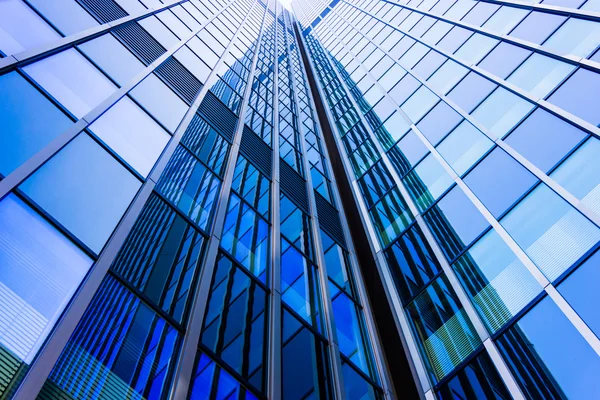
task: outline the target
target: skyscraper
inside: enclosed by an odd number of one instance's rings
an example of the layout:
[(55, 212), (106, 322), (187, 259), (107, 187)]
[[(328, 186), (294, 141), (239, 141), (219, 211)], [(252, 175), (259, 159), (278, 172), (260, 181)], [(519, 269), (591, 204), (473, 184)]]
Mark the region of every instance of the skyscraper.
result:
[(403, 0), (294, 0), (290, 11), (276, 0), (0, 0), (0, 399), (190, 399), (595, 398), (595, 379), (600, 373), (599, 261), (600, 221), (599, 107), (594, 95), (600, 90), (600, 31), (596, 0), (552, 0), (539, 4), (490, 0)]

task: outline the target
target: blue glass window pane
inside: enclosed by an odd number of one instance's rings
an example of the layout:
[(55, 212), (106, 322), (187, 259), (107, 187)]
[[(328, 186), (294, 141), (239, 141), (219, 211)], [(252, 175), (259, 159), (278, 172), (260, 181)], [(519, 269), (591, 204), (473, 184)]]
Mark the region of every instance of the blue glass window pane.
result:
[(600, 24), (596, 21), (585, 20), (576, 18), (569, 18), (549, 39), (544, 42), (543, 47), (547, 49), (562, 55), (572, 55), (585, 58), (589, 56), (600, 44)]
[(468, 121), (463, 121), (460, 125), (445, 138), (437, 147), (438, 151), (450, 165), (458, 175), (462, 175), (468, 170), (493, 146), (493, 142), (484, 135)]
[(411, 131), (400, 140), (397, 145), (398, 148), (408, 163), (410, 167), (414, 166), (430, 151), (423, 142), (415, 132), (411, 130)]
[(37, 47), (54, 40), (60, 39), (62, 37), (24, 2), (20, 0), (5, 0), (0, 3), (0, 51), (7, 55), (11, 55), (29, 49)]
[(504, 42), (502, 42), (497, 46), (480, 62), (478, 66), (495, 75), (503, 79), (504, 79), (516, 69), (532, 52), (523, 48)]
[(130, 92), (131, 96), (141, 104), (144, 108), (167, 128), (172, 133), (174, 132), (181, 121), (188, 108), (187, 104), (169, 88), (158, 78), (152, 73), (139, 84)]
[(370, 212), (371, 218), (376, 228), (378, 235), (383, 246), (390, 244), (398, 235), (400, 235), (413, 220), (414, 218), (404, 199), (402, 197), (398, 189), (394, 187)]
[(488, 29), (501, 35), (507, 34), (528, 14), (529, 10), (506, 5), (499, 8), (497, 12), (488, 19), (482, 26), (484, 29)]
[(309, 216), (299, 209), (289, 198), (282, 194), (281, 193), (280, 204), (280, 233), (311, 259), (313, 258), (313, 243)]
[(544, 184), (541, 184), (504, 217), (500, 222), (517, 243), (538, 266), (550, 281), (554, 281), (576, 261), (596, 244), (600, 239), (600, 230)]
[(540, 169), (545, 172), (549, 171), (586, 137), (585, 133), (563, 120), (541, 109), (537, 109), (504, 140), (507, 143)]
[(596, 252), (573, 272), (566, 280), (559, 285), (557, 289), (560, 292), (597, 336), (600, 334), (600, 310), (597, 306), (600, 301), (600, 291), (597, 290), (597, 284), (600, 280), (600, 252)]
[(575, 66), (538, 53), (534, 53), (521, 65), (510, 75), (507, 81), (529, 92), (534, 96), (544, 98), (569, 75)]
[(407, 308), (408, 315), (417, 340), (417, 344), (423, 355), (429, 375), (434, 383), (443, 378), (464, 360), (480, 345), (480, 341), (471, 322), (444, 275), (442, 275), (427, 287)]
[(80, 134), (19, 186), (25, 193), (61, 224), (95, 252), (99, 253), (142, 184), (119, 163), (86, 134)]
[(91, 59), (108, 75), (115, 80), (118, 84), (122, 86), (126, 84), (145, 68), (144, 64), (119, 42), (115, 37), (110, 34), (106, 34), (99, 37), (76, 46)]
[[(335, 324), (340, 352), (347, 357), (359, 368), (368, 375), (372, 375), (371, 355), (370, 348), (365, 344), (367, 343), (363, 326), (362, 315), (350, 298), (338, 290), (338, 294), (332, 299), (332, 308)], [(332, 289), (331, 293), (335, 293)]]
[(237, 196), (233, 194), (231, 194), (221, 240), (220, 245), (231, 254), (245, 267), (263, 282), (265, 282), (269, 256), (269, 231), (268, 224), (261, 218)]
[(474, 33), (470, 30), (468, 30), (461, 27), (455, 26), (449, 33), (444, 36), (437, 45), (441, 49), (446, 51), (449, 53), (453, 53)]
[(152, 195), (145, 205), (111, 267), (115, 272), (145, 295), (146, 299), (162, 309), (180, 323), (184, 321), (188, 305), (194, 291), (192, 286), (196, 272), (200, 267), (203, 238), (199, 231), (188, 223), (156, 195)]
[(498, 218), (524, 194), (529, 189), (537, 182), (537, 178), (500, 148), (495, 148), (492, 152), (477, 165), (463, 180), (495, 217)]
[(468, 399), (470, 398), (479, 399), (508, 400), (512, 398), (491, 360), (485, 351), (484, 351), (462, 369), (450, 380), (439, 388), (437, 393), (438, 399), (445, 400)]
[(567, 190), (583, 203), (595, 212), (600, 215), (600, 162), (600, 142), (594, 138), (590, 138), (554, 171), (551, 175), (553, 179)]
[(415, 78), (410, 75), (407, 75), (388, 93), (397, 104), (401, 104), (411, 96), (417, 89), (421, 85), (419, 81)]
[(293, 331), (293, 335), (284, 335), (282, 347), (282, 367), (281, 365), (283, 400), (298, 400), (310, 398), (326, 399), (331, 398), (330, 377), (328, 371), (327, 351), (325, 345), (312, 334), (307, 328), (302, 325), (288, 312), (284, 308), (282, 321), (283, 325), (282, 329), (284, 332)]
[(415, 123), (419, 121), (424, 115), (428, 113), (431, 109), (439, 100), (438, 96), (424, 86), (421, 86), (410, 98), (401, 105), (401, 109), (405, 112), (409, 119)]
[(507, 90), (499, 87), (481, 104), (473, 111), (472, 116), (485, 127), (493, 138), (502, 138), (530, 112), (534, 108), (534, 104)]
[(0, 202), (0, 364), (4, 381), (0, 386), (0, 396), (4, 395), (12, 380), (17, 377), (19, 367), (30, 364), (92, 264), (92, 260), (63, 235), (16, 196), (11, 193)]
[(232, 187), (235, 191), (258, 210), (265, 218), (269, 218), (270, 186), (270, 181), (256, 168), (241, 155), (238, 158), (233, 178)]
[[(126, 398), (143, 398), (154, 399), (163, 398), (169, 390), (170, 377), (176, 360), (180, 339), (176, 329), (169, 325), (149, 307), (113, 278), (107, 276), (100, 286), (50, 374), (41, 392), (41, 398), (101, 398), (116, 390)], [(94, 384), (82, 385), (81, 382)]]
[(178, 146), (164, 170), (155, 188), (188, 216), (203, 230), (208, 231), (211, 224), (214, 209), (220, 186), (220, 180), (183, 147)]
[(446, 136), (451, 130), (455, 128), (462, 119), (462, 116), (453, 109), (445, 102), (441, 101), (417, 124), (417, 127), (426, 137), (433, 146), (436, 146), (442, 138)]
[(378, 400), (382, 398), (380, 393), (367, 381), (360, 375), (347, 363), (343, 361), (342, 366), (343, 381), (347, 400)]
[(69, 0), (54, 0), (50, 2), (46, 0), (30, 0), (27, 2), (49, 21), (65, 36), (80, 32), (98, 25), (98, 22), (76, 2)]
[(267, 306), (267, 292), (226, 257), (221, 254), (218, 258), (214, 274), (201, 337), (201, 342), (217, 355), (234, 370), (248, 380), (259, 390), (263, 390), (265, 367), (265, 334), (267, 330), (266, 310)]
[[(0, 174), (6, 176), (43, 148), (71, 125), (72, 121), (31, 85), (20, 75), (16, 71), (0, 76), (0, 118), (2, 122), (0, 126)], [(35, 114), (35, 118), (30, 117)]]
[(75, 49), (69, 49), (24, 67), (24, 71), (47, 91), (67, 109), (78, 118), (82, 117), (115, 92), (117, 88), (112, 82)]
[(319, 297), (318, 278), (316, 268), (298, 251), (284, 239), (282, 239), (281, 246), (281, 300), (306, 321), (319, 330), (321, 325), (321, 317)]
[(457, 84), (469, 71), (468, 69), (452, 60), (448, 60), (427, 80), (430, 86), (441, 94), (445, 94)]
[(448, 98), (454, 102), (465, 111), (469, 113), (495, 89), (497, 85), (485, 78), (475, 73), (471, 72), (448, 94)]
[(478, 26), (480, 26), (497, 10), (501, 6), (494, 4), (482, 2), (478, 2), (461, 20), (461, 22)]
[(595, 125), (600, 125), (600, 102), (598, 102), (596, 97), (600, 90), (600, 74), (591, 71), (586, 69), (580, 68), (549, 97), (548, 101), (581, 118)]
[(385, 251), (386, 258), (398, 293), (404, 305), (408, 304), (410, 300), (422, 290), (439, 272), (441, 268), (430, 246), (418, 225), (414, 225), (410, 229), (395, 242), (394, 245)]
[(482, 34), (477, 33), (472, 36), (454, 53), (457, 58), (465, 62), (469, 65), (478, 63), (480, 61), (498, 44), (498, 40)]
[(558, 28), (566, 19), (566, 17), (560, 15), (541, 12), (533, 11), (509, 34), (512, 36), (524, 40), (532, 42), (536, 44), (540, 44)]
[[(597, 394), (597, 378), (600, 373), (600, 358), (550, 298), (546, 297), (513, 327), (497, 340), (499, 349), (522, 389), (529, 398), (566, 398), (581, 399), (594, 398)], [(569, 344), (566, 352), (565, 344)]]
[(432, 204), (452, 185), (454, 181), (437, 159), (430, 153), (426, 158), (421, 161), (417, 167), (410, 172), (403, 180), (411, 196), (421, 211), (425, 210)]
[(376, 203), (389, 190), (394, 186), (392, 179), (388, 171), (383, 162), (378, 162), (366, 173), (364, 174), (362, 178), (357, 181), (363, 196), (368, 207), (370, 207)]
[(542, 292), (543, 288), (511, 250), (495, 230), (491, 230), (480, 239), (462, 256), (452, 265), (458, 277), (487, 328), (493, 334), (512, 319), (540, 293)]
[(190, 400), (208, 400), (212, 399), (221, 400), (232, 398), (231, 396), (237, 400), (258, 400), (256, 396), (236, 380), (227, 372), (218, 365), (204, 353), (198, 353), (196, 360), (196, 364), (191, 383), (187, 399)]
[(456, 186), (447, 194), (425, 215), (425, 219), (450, 263), (479, 236), (489, 225), (487, 221), (463, 191), (457, 186)]

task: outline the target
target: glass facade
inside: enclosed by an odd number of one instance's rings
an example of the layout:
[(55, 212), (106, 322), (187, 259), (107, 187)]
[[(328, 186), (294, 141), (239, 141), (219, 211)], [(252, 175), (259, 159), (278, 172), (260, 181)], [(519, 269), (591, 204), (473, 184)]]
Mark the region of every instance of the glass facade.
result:
[(0, 399), (194, 399), (390, 399), (408, 397), (448, 399), (594, 398), (600, 366), (600, 317), (596, 309), (600, 231), (600, 143), (600, 109), (595, 95), (600, 89), (600, 8), (596, 0), (493, 1), (487, 0), (295, 0), (287, 7), (275, 0), (0, 0)]
[(592, 155), (600, 137), (600, 113), (591, 97), (600, 81), (599, 46), (600, 21), (594, 13), (594, 2), (431, 0), (339, 0), (322, 7), (318, 17), (303, 17), (310, 0), (297, 0), (299, 21), (310, 62), (339, 153), (374, 252), (383, 254), (377, 261), (415, 371), (415, 378), (425, 398), (461, 399), (556, 398), (591, 398), (600, 351), (600, 342), (593, 310), (597, 281), (593, 272), (600, 239), (600, 215), (593, 199), (597, 182)]

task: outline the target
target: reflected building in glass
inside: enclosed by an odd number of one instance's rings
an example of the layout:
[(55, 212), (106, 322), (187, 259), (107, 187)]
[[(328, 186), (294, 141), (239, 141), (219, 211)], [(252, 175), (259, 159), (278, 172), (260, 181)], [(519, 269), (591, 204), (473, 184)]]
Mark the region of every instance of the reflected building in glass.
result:
[(593, 0), (530, 3), (489, 0), (333, 0), (294, 0), (289, 11), (276, 0), (0, 0), (0, 399), (40, 400), (119, 399), (452, 399), (595, 398), (600, 365), (599, 267), (600, 215), (600, 109), (595, 95), (600, 92), (600, 4)]

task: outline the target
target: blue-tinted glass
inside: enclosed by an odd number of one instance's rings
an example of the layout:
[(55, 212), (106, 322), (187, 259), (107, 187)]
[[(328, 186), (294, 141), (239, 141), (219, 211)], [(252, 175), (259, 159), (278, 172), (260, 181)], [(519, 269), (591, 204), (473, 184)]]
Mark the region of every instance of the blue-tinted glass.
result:
[(99, 253), (129, 205), (142, 183), (136, 178), (86, 134), (80, 134), (25, 181), (19, 188), (61, 224), (95, 252)]
[(542, 55), (538, 53), (534, 53), (508, 77), (507, 81), (529, 92), (534, 96), (544, 98), (570, 74), (576, 68), (571, 64), (566, 63), (553, 58)]
[(49, 376), (39, 397), (56, 398), (104, 398), (107, 394), (116, 391), (126, 398), (154, 399), (163, 398), (169, 390), (169, 381), (178, 351), (180, 338), (176, 330), (162, 319), (149, 307), (113, 278), (107, 276), (99, 288)]
[(504, 42), (502, 42), (480, 62), (478, 66), (495, 75), (503, 79), (504, 79), (516, 69), (532, 52), (523, 48)]
[(392, 179), (388, 171), (383, 162), (378, 162), (366, 173), (364, 174), (362, 178), (357, 181), (360, 189), (368, 207), (370, 207), (376, 203), (384, 194), (394, 186)]
[(436, 90), (442, 94), (446, 94), (451, 89), (470, 71), (463, 66), (452, 60), (447, 60), (428, 80), (428, 82), (432, 88)]
[(490, 230), (480, 239), (462, 256), (454, 263), (453, 267), (477, 311), (490, 332), (494, 333), (508, 322), (535, 298), (543, 289), (542, 287), (503, 240), (495, 230)]
[(20, 0), (5, 0), (0, 3), (0, 29), (3, 33), (0, 36), (0, 51), (7, 55), (11, 55), (29, 49), (37, 47), (41, 45), (60, 38), (61, 36), (26, 4)]
[(436, 382), (444, 377), (469, 356), (480, 344), (480, 340), (457, 297), (443, 274), (427, 287), (407, 308), (411, 324), (417, 338), (417, 343), (423, 355), (431, 380)]
[(16, 72), (11, 72), (0, 77), (0, 118), (2, 122), (0, 126), (0, 174), (6, 176), (39, 151), (70, 126), (72, 121)]
[(457, 185), (446, 195), (425, 215), (425, 219), (432, 230), (437, 240), (449, 261), (452, 262), (456, 256), (473, 242), (489, 225), (487, 221), (462, 190)]
[(349, 364), (344, 362), (342, 365), (342, 371), (346, 396), (346, 399), (351, 400), (377, 400), (382, 398), (381, 394), (367, 381), (352, 368)]
[(194, 221), (204, 230), (208, 230), (213, 216), (212, 214), (220, 186), (220, 180), (183, 147), (178, 146), (165, 168), (155, 188)]
[(67, 109), (78, 118), (82, 117), (116, 91), (117, 87), (79, 52), (73, 48), (38, 61), (25, 67), (24, 71), (47, 91)]
[(423, 78), (426, 79), (446, 61), (447, 57), (444, 56), (437, 52), (432, 50), (413, 68), (416, 73)]
[(123, 97), (89, 126), (90, 130), (101, 140), (120, 156), (127, 163), (143, 176), (147, 176), (162, 152), (170, 138), (167, 132), (163, 129), (145, 112), (128, 97)]
[(545, 173), (553, 167), (561, 160), (579, 143), (586, 137), (585, 133), (576, 128), (567, 122), (551, 114), (544, 110), (538, 108), (504, 140), (507, 143)]
[(529, 10), (506, 5), (502, 7), (488, 19), (482, 27), (490, 30), (501, 35), (507, 34), (509, 32), (528, 14)]
[(316, 268), (297, 250), (292, 246), (286, 240), (282, 239), (281, 248), (281, 299), (295, 312), (316, 328), (320, 330), (320, 308), (318, 284), (318, 278)]
[(499, 87), (482, 103), (473, 111), (472, 116), (487, 129), (491, 137), (496, 138), (502, 138), (534, 108), (534, 104), (507, 90)]
[(499, 7), (499, 5), (482, 2), (478, 2), (461, 20), (461, 22), (472, 24), (477, 26), (481, 26)]
[(158, 78), (153, 73), (146, 78), (131, 91), (131, 96), (139, 102), (144, 108), (167, 128), (170, 132), (174, 132), (179, 124), (185, 113), (189, 108), (180, 97), (179, 97), (167, 86)]
[(442, 101), (437, 104), (417, 125), (417, 127), (426, 137), (432, 145), (436, 146), (442, 138), (446, 136), (462, 120), (462, 116), (459, 114), (446, 103)]
[(596, 101), (596, 96), (600, 89), (600, 74), (586, 69), (580, 68), (564, 83), (551, 95), (548, 101), (581, 118), (595, 125), (600, 125), (600, 102)]
[(282, 321), (283, 325), (282, 329), (284, 332), (292, 330), (296, 333), (290, 338), (285, 335), (282, 347), (282, 366), (281, 370), (282, 378), (282, 397), (286, 400), (297, 400), (309, 398), (327, 399), (331, 398), (331, 390), (328, 383), (330, 379), (327, 368), (327, 353), (324, 344), (313, 335), (307, 328), (302, 326), (293, 316), (284, 309)]
[(540, 44), (551, 34), (565, 21), (566, 17), (560, 15), (533, 11), (509, 34), (511, 36), (538, 44)]
[(398, 293), (403, 303), (406, 304), (417, 294), (437, 275), (440, 270), (439, 264), (430, 246), (418, 225), (414, 225), (391, 246), (385, 253)]
[(537, 178), (500, 148), (496, 148), (477, 165), (463, 180), (495, 217), (498, 218), (511, 206), (530, 188), (537, 182)]
[(543, 4), (549, 5), (553, 5), (571, 8), (577, 9), (585, 0), (543, 0)]
[(106, 34), (97, 38), (78, 45), (78, 48), (91, 59), (105, 72), (121, 86), (125, 85), (134, 77), (146, 67), (111, 34)]
[(506, 388), (495, 367), (486, 352), (483, 352), (470, 362), (451, 379), (438, 390), (437, 395), (439, 399), (444, 400), (471, 399), (508, 400), (513, 398)]
[(417, 89), (421, 84), (417, 79), (410, 75), (406, 75), (389, 93), (392, 98), (396, 103), (401, 104), (411, 96)]
[(226, 363), (260, 390), (264, 390), (264, 357), (265, 335), (267, 328), (266, 308), (267, 304), (267, 294), (258, 284), (236, 266), (233, 262), (223, 255), (219, 255), (214, 274), (201, 337), (201, 342), (217, 355)]
[(454, 181), (437, 159), (430, 153), (426, 158), (421, 161), (417, 167), (410, 172), (403, 180), (413, 199), (421, 211), (425, 210), (432, 204), (451, 186)]
[(597, 306), (600, 300), (600, 291), (597, 290), (597, 284), (600, 280), (600, 252), (596, 252), (580, 266), (563, 282), (558, 287), (558, 291), (560, 292), (597, 336), (600, 334), (600, 310)]
[(557, 398), (590, 399), (597, 395), (597, 378), (600, 373), (600, 358), (550, 298), (546, 297), (513, 327), (497, 340), (499, 349), (505, 358), (510, 369), (528, 398)]
[(576, 261), (600, 241), (600, 230), (544, 184), (540, 184), (523, 200), (500, 221), (505, 228), (517, 243), (540, 268), (550, 281), (554, 281)]
[(259, 211), (264, 216), (268, 218), (269, 211), (270, 191), (270, 181), (250, 163), (244, 157), (240, 155), (237, 162), (233, 177), (232, 188)]
[(411, 167), (416, 165), (429, 151), (421, 139), (412, 131), (408, 131), (410, 132), (400, 140), (397, 145), (402, 154), (406, 159)]
[(470, 65), (475, 64), (482, 60), (498, 43), (498, 40), (482, 34), (476, 33), (467, 40), (455, 53), (456, 57)]
[(11, 193), (0, 202), (0, 367), (5, 384), (0, 384), (0, 396), (4, 396), (6, 390), (22, 365), (30, 364), (92, 264), (92, 260), (16, 196)]
[(484, 135), (468, 121), (463, 121), (460, 125), (445, 138), (437, 147), (438, 151), (450, 165), (458, 175), (463, 175), (473, 165), (493, 146), (493, 142)]
[(363, 326), (362, 315), (356, 305), (345, 294), (340, 292), (337, 296), (332, 299), (332, 308), (335, 324), (340, 352), (349, 359), (364, 372), (368, 375), (372, 374), (371, 356), (370, 347), (366, 346), (366, 339)]
[(300, 210), (289, 198), (282, 194), (281, 193), (280, 212), (280, 230), (281, 234), (298, 248), (306, 254), (309, 258), (313, 258), (312, 233), (311, 235), (310, 219), (307, 214)]
[(202, 353), (198, 353), (196, 360), (196, 364), (190, 385), (190, 389), (188, 395), (188, 400), (223, 400), (233, 398), (237, 400), (257, 400), (258, 398), (206, 355)]
[(392, 242), (412, 222), (413, 218), (412, 214), (405, 201), (402, 197), (399, 191), (395, 188), (390, 191), (370, 212), (372, 220), (376, 227), (381, 242), (385, 247)]
[(590, 138), (554, 171), (550, 176), (555, 180), (584, 204), (600, 215), (600, 163), (596, 162), (600, 159), (600, 142), (594, 138)]
[(266, 272), (269, 256), (269, 233), (268, 224), (262, 219), (247, 205), (238, 197), (238, 196), (231, 194), (223, 231), (223, 235), (220, 243), (222, 247), (235, 257), (239, 262), (256, 276), (264, 282), (266, 279)]
[(405, 112), (409, 119), (415, 123), (419, 121), (424, 115), (428, 113), (431, 109), (439, 100), (438, 96), (424, 86), (421, 86), (407, 101), (402, 104), (401, 109)]
[(452, 53), (458, 49), (473, 33), (472, 31), (456, 26), (436, 45), (447, 52)]
[(543, 47), (562, 55), (572, 55), (585, 58), (595, 51), (600, 43), (600, 24), (596, 21), (592, 21), (575, 18), (569, 18), (543, 45)]
[(448, 98), (454, 102), (460, 107), (469, 113), (495, 89), (497, 85), (485, 78), (475, 73), (471, 72), (448, 94)]
[(59, 30), (65, 36), (80, 32), (98, 25), (98, 22), (76, 2), (68, 0), (53, 0), (51, 3), (46, 0), (30, 0), (29, 3)]
[(154, 194), (145, 205), (125, 242), (110, 268), (145, 295), (147, 300), (161, 308), (179, 322), (183, 322), (189, 301), (193, 292), (192, 286), (200, 261), (203, 238), (201, 234)]

